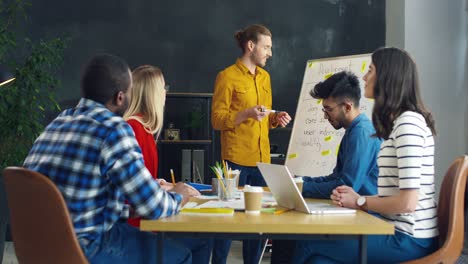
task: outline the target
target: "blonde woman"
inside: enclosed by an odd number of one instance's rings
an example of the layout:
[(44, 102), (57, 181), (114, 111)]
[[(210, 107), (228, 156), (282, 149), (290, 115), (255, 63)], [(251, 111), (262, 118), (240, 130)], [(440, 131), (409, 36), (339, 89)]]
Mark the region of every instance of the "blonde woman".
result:
[[(162, 179), (157, 179), (158, 163), (158, 154), (155, 141), (159, 136), (162, 129), (164, 109), (166, 94), (164, 77), (161, 70), (157, 67), (149, 65), (142, 65), (132, 71), (133, 83), (130, 98), (130, 104), (124, 115), (124, 118), (132, 128), (138, 143), (141, 149), (145, 165), (152, 175), (159, 183), (163, 189), (170, 191), (174, 186)], [(175, 240), (187, 247), (192, 251), (192, 263), (209, 263), (212, 241), (208, 239), (203, 239), (176, 238)], [(128, 223), (133, 226), (139, 227), (141, 217), (134, 218), (129, 218)], [(200, 195), (200, 193), (187, 185), (190, 196), (196, 195)]]
[[(133, 88), (131, 89), (130, 104), (127, 110), (124, 114), (124, 118), (133, 129), (136, 139), (141, 149), (145, 165), (154, 179), (157, 179), (158, 165), (158, 154), (155, 139), (159, 136), (163, 123), (163, 117), (165, 101), (165, 82), (162, 72), (159, 68), (149, 65), (144, 65), (136, 68), (132, 73), (133, 81)], [(129, 224), (138, 228), (141, 221), (139, 217), (129, 219)], [(163, 180), (157, 180), (165, 190), (172, 188), (172, 185), (167, 183)]]
[(155, 141), (159, 136), (163, 123), (163, 116), (165, 101), (165, 96), (166, 92), (164, 88), (165, 84), (164, 78), (160, 69), (156, 67), (148, 65), (144, 65), (137, 68), (132, 72), (133, 82), (133, 87), (131, 91), (131, 96), (130, 105), (124, 115), (124, 118), (132, 128), (142, 151), (145, 164), (148, 169), (154, 178), (157, 179), (158, 163), (158, 154)]

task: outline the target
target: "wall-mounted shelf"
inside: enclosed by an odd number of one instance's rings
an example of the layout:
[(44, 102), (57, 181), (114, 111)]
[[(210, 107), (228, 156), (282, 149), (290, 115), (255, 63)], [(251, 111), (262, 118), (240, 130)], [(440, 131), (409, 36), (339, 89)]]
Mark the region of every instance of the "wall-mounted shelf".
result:
[[(179, 136), (177, 140), (164, 138), (165, 133), (161, 133), (161, 137), (158, 143), (160, 161), (159, 172), (160, 177), (170, 181), (170, 169), (174, 170), (175, 176), (177, 181), (189, 180), (193, 182), (195, 174), (195, 182), (200, 178), (202, 182), (209, 182), (210, 175), (209, 166), (213, 164), (214, 154), (214, 138), (215, 134), (211, 126), (211, 109), (212, 93), (166, 93), (166, 99), (163, 130), (169, 128), (170, 123), (173, 129), (179, 130)], [(191, 175), (187, 180), (187, 174)]]

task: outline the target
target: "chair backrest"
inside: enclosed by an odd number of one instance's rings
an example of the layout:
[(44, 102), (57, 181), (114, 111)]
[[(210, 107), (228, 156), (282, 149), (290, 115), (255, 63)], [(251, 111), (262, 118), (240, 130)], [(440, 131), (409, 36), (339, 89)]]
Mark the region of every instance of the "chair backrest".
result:
[(82, 251), (76, 238), (67, 207), (61, 193), (50, 179), (40, 173), (17, 167), (7, 167), (3, 172), (10, 214), (11, 230), (16, 253), (19, 263), (67, 263), (76, 264), (88, 263)]
[(465, 155), (456, 159), (449, 168), (443, 180), (440, 191), (438, 207), (438, 217), (439, 239), (440, 248), (435, 252), (423, 258), (417, 260), (406, 262), (406, 264), (427, 263), (455, 263), (459, 257), (463, 248), (464, 238), (464, 207), (468, 170), (468, 156)]

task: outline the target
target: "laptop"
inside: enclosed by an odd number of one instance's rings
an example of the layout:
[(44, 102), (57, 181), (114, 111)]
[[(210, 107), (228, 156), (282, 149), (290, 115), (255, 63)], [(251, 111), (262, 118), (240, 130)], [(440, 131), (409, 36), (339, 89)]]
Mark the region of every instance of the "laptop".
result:
[(287, 167), (283, 165), (271, 164), (257, 162), (257, 165), (269, 188), (279, 206), (310, 214), (354, 214), (357, 210), (337, 206), (328, 203), (314, 202), (306, 202), (294, 181), (292, 175)]

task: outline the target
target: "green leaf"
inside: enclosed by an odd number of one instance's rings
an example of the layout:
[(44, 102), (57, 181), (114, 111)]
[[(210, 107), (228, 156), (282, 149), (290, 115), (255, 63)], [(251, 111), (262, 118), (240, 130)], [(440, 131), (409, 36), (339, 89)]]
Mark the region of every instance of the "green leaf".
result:
[(18, 0), (4, 1), (0, 0), (0, 63), (7, 65), (10, 69), (14, 69), (16, 79), (13, 83), (2, 88), (0, 96), (0, 127), (9, 129), (0, 129), (0, 170), (7, 166), (16, 165), (22, 165), (23, 161), (37, 136), (41, 133), (44, 128), (45, 118), (47, 111), (59, 111), (60, 107), (56, 100), (56, 89), (61, 85), (56, 74), (63, 63), (63, 57), (64, 51), (71, 39), (60, 36), (56, 38), (33, 40), (28, 36), (19, 39), (16, 34), (17, 25), (27, 19), (27, 13), (32, 4), (27, 0)]

